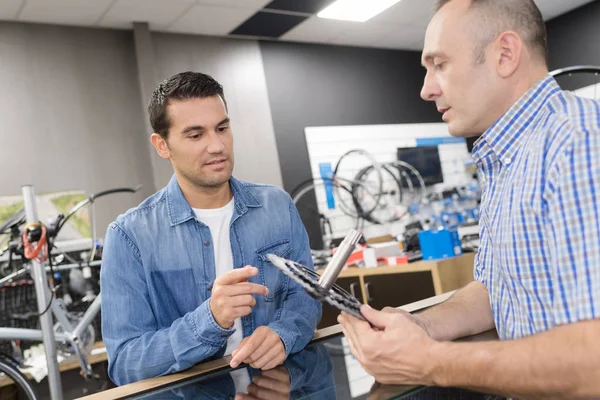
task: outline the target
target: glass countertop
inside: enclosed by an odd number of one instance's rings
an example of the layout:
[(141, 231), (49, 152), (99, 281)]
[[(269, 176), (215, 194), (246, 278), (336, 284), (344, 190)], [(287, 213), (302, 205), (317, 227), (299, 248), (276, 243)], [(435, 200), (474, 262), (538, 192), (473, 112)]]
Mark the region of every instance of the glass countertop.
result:
[(235, 399), (237, 393), (248, 393), (247, 399), (260, 400), (301, 399), (350, 399), (371, 400), (404, 399), (418, 400), (427, 399), (501, 399), (503, 398), (458, 389), (427, 387), (381, 385), (363, 369), (351, 353), (345, 338), (340, 334), (310, 344), (305, 350), (289, 357), (283, 365), (269, 371), (261, 371), (246, 367), (234, 369), (226, 368), (195, 377), (127, 398), (148, 400), (153, 399)]

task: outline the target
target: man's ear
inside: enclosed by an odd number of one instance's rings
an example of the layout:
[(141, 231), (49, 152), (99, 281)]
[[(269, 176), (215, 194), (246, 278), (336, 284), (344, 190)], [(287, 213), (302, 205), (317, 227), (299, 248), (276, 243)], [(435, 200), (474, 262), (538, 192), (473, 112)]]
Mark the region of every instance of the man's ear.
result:
[(167, 160), (171, 158), (171, 153), (167, 143), (166, 139), (163, 139), (159, 134), (155, 133), (154, 132), (151, 136), (151, 142), (160, 157)]
[(496, 56), (498, 74), (504, 78), (510, 77), (518, 69), (521, 59), (524, 46), (520, 37), (515, 31), (505, 31), (497, 38), (495, 46), (497, 57)]

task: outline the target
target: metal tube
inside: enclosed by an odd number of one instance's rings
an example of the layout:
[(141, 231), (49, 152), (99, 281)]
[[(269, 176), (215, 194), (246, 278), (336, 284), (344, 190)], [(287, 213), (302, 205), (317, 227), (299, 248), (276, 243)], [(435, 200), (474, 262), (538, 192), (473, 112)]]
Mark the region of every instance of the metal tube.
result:
[[(97, 260), (89, 263), (85, 262), (79, 263), (66, 264), (53, 267), (54, 272), (58, 272), (87, 266), (92, 267), (99, 267), (101, 264), (101, 260)], [(8, 275), (0, 280), (0, 285), (11, 281), (18, 278), (23, 275), (29, 272), (29, 266), (28, 266)], [(46, 265), (45, 270), (46, 272), (50, 272), (50, 267)]]
[(63, 327), (64, 332), (71, 333), (74, 329), (69, 320), (67, 314), (67, 310), (61, 300), (53, 301), (51, 308), (54, 316), (59, 323)]
[[(28, 329), (22, 328), (16, 328), (0, 327), (0, 340), (16, 340), (39, 341), (43, 341), (43, 335), (41, 330)], [(62, 333), (56, 333), (55, 339), (61, 341), (70, 341), (66, 334)]]
[(342, 242), (328, 264), (323, 274), (320, 278), (318, 284), (327, 291), (329, 291), (335, 282), (346, 262), (354, 250), (362, 235), (357, 230), (351, 229)]
[[(57, 357), (56, 344), (54, 335), (52, 315), (49, 311), (40, 316), (40, 327), (41, 327), (48, 371), (48, 377), (51, 399), (54, 400), (61, 400), (63, 396)], [(39, 313), (43, 313), (48, 305), (51, 298), (47, 289), (48, 283), (44, 267), (41, 263), (31, 260), (30, 262), (36, 293)], [(22, 191), (27, 223), (29, 224), (39, 222), (34, 189), (31, 185), (22, 186)]]
[(84, 315), (72, 332), (72, 336), (79, 338), (88, 327), (93, 321), (98, 314), (101, 308), (101, 294), (99, 294), (86, 311)]

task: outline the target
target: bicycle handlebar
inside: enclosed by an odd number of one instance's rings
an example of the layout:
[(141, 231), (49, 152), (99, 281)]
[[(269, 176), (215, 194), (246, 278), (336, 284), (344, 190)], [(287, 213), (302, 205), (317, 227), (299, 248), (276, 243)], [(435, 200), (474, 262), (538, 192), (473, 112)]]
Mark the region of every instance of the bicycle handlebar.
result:
[(69, 218), (71, 218), (75, 213), (88, 204), (93, 203), (97, 199), (104, 196), (117, 193), (126, 193), (124, 192), (135, 193), (141, 189), (142, 185), (139, 185), (134, 188), (116, 188), (103, 191), (91, 195), (74, 206), (69, 212), (66, 217), (62, 218), (57, 218), (56, 224), (57, 224), (55, 231), (53, 234), (54, 236), (58, 235), (58, 234)]

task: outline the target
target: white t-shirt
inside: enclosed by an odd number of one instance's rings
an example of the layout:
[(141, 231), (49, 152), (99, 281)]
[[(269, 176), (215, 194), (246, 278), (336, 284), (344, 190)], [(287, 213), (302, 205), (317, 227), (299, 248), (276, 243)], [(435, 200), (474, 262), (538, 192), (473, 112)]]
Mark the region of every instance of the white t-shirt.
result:
[[(221, 276), (233, 270), (233, 258), (230, 240), (230, 224), (234, 210), (234, 198), (226, 206), (216, 209), (193, 209), (198, 219), (210, 228), (214, 250), (216, 277)], [(238, 347), (242, 340), (243, 336), (242, 327), (240, 317), (234, 321), (235, 332), (228, 339), (225, 356), (229, 355)]]

